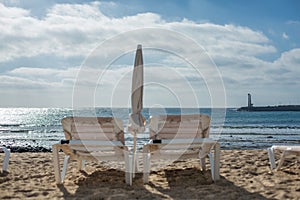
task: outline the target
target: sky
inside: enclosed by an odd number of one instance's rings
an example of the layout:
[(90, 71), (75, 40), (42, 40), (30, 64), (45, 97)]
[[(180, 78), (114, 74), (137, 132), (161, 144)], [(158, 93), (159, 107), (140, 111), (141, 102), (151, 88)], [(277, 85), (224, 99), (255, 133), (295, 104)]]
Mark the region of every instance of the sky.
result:
[(100, 106), (125, 107), (130, 106), (130, 98), (131, 80), (136, 44), (143, 44), (145, 84), (144, 89), (144, 106), (149, 107), (235, 107), (247, 105), (247, 94), (251, 92), (253, 105), (267, 105), (300, 104), (300, 13), (300, 4), (298, 0), (263, 0), (244, 1), (230, 0), (225, 1), (191, 0), (182, 1), (178, 0), (150, 1), (130, 0), (126, 1), (38, 0), (0, 0), (0, 107), (47, 107)]

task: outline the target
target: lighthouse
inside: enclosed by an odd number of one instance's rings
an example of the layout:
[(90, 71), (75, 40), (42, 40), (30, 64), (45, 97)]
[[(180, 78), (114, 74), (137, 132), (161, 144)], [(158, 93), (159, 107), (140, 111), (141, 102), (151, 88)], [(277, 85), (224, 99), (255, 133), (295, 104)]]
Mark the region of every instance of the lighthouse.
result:
[(251, 111), (253, 105), (251, 101), (251, 95), (252, 94), (248, 93), (248, 111)]

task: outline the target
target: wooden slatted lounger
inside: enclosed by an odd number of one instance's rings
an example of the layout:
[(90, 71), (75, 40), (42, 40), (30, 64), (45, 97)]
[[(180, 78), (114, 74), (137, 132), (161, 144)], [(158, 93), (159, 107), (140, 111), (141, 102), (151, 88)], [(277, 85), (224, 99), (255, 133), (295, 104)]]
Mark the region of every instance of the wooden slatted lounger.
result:
[[(180, 159), (185, 159), (195, 157), (199, 158), (202, 170), (206, 170), (205, 159), (207, 155), (209, 156), (212, 176), (212, 180), (218, 180), (220, 176), (219, 173), (220, 147), (218, 142), (209, 138), (210, 118), (208, 115), (163, 115), (161, 116), (156, 116), (150, 117), (149, 127), (150, 137), (150, 142), (144, 145), (143, 152), (143, 156), (144, 170), (143, 174), (144, 178), (144, 183), (148, 183), (148, 181), (150, 170), (151, 160), (158, 159), (171, 159), (175, 160)], [(210, 153), (214, 149), (214, 156)]]
[[(77, 160), (79, 169), (80, 170), (84, 169), (84, 160), (99, 161), (125, 161), (125, 182), (132, 185), (132, 172), (131, 168), (132, 162), (130, 161), (131, 157), (125, 144), (124, 139), (123, 122), (119, 119), (108, 117), (67, 117), (61, 120), (65, 136), (67, 142), (56, 144), (54, 144), (52, 148), (53, 150), (54, 162), (55, 176), (57, 184), (62, 183), (65, 176), (69, 160)], [(65, 154), (64, 165), (61, 173), (59, 159), (59, 151), (62, 150)]]

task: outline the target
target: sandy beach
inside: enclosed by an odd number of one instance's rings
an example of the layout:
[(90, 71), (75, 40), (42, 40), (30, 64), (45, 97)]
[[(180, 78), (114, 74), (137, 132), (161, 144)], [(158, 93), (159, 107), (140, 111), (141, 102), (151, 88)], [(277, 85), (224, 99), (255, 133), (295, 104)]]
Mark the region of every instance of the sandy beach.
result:
[[(150, 183), (145, 185), (142, 182), (142, 174), (138, 173), (131, 186), (126, 185), (124, 179), (124, 172), (114, 167), (114, 165), (104, 165), (88, 162), (85, 171), (79, 172), (75, 162), (70, 163), (65, 180), (64, 185), (56, 185), (55, 182), (51, 153), (12, 153), (9, 164), (8, 173), (1, 173), (0, 178), (0, 199), (216, 199), (300, 199), (300, 169), (299, 158), (293, 157), (288, 158), (281, 170), (272, 172), (270, 171), (267, 153), (266, 150), (221, 150), (221, 179), (214, 184), (211, 179), (210, 171), (202, 172), (196, 159), (176, 162), (162, 169), (155, 171), (150, 174)], [(3, 155), (1, 152), (0, 156), (1, 162), (3, 159)], [(63, 159), (63, 154), (61, 154), (61, 159)]]

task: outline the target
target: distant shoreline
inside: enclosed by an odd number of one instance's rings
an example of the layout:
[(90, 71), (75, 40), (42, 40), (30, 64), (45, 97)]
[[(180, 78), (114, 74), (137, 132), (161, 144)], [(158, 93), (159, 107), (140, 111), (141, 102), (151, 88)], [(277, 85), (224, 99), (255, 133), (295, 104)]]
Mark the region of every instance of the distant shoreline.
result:
[(280, 105), (278, 106), (254, 106), (240, 107), (240, 108), (236, 110), (239, 111), (251, 111), (249, 112), (254, 111), (300, 111), (300, 105)]
[(248, 112), (257, 111), (268, 111), (266, 112), (273, 111), (300, 111), (300, 105), (287, 105), (269, 106), (253, 106), (252, 99), (251, 100), (251, 95), (252, 94), (248, 93), (248, 105), (245, 107), (241, 107), (236, 110), (239, 111), (250, 111)]

